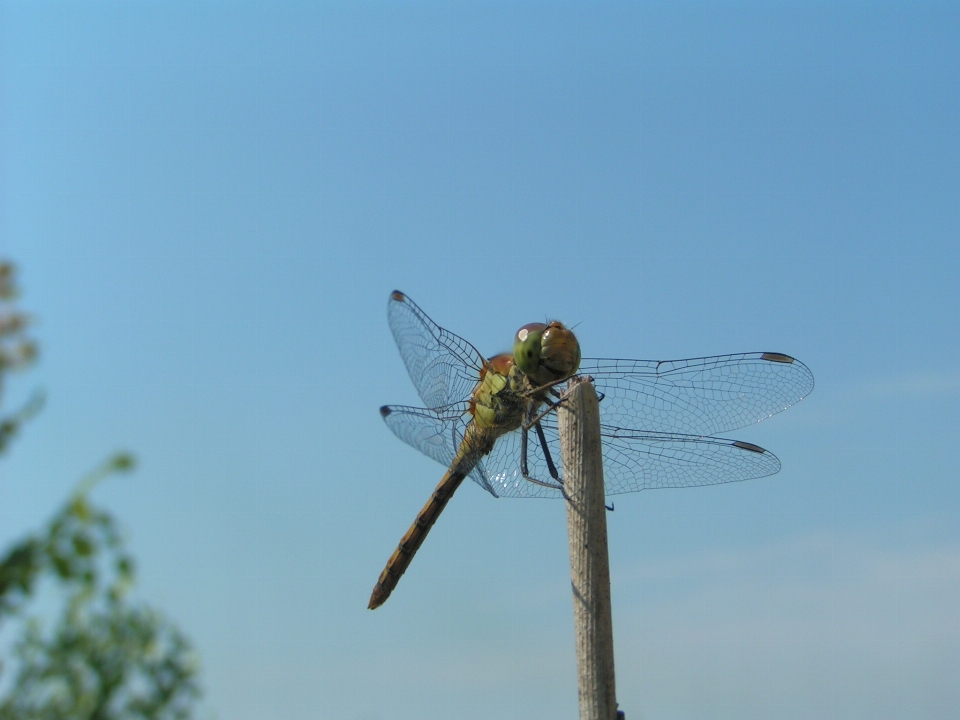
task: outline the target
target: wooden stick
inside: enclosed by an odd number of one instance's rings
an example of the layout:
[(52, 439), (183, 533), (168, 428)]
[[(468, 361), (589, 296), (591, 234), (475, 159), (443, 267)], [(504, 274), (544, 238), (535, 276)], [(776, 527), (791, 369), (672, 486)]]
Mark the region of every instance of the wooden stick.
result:
[(615, 720), (624, 716), (616, 710), (611, 600), (598, 396), (589, 377), (575, 377), (570, 380), (567, 398), (559, 405), (558, 414), (565, 491), (568, 497), (567, 512), (578, 672), (580, 720)]

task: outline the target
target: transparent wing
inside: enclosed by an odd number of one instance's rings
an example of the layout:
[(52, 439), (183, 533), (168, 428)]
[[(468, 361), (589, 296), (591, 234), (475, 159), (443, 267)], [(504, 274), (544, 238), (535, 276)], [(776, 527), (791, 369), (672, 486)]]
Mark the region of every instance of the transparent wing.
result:
[[(498, 439), (493, 451), (483, 459), (481, 471), (484, 479), (490, 486), (490, 490), (496, 497), (550, 498), (561, 498), (560, 491), (527, 481), (521, 474), (521, 434), (519, 430), (506, 434)], [(552, 482), (544, 456), (535, 432), (531, 431), (528, 436), (528, 470), (533, 477), (544, 482)], [(562, 479), (561, 459), (558, 438), (554, 432), (552, 437), (548, 436), (548, 448), (554, 463)]]
[(648, 489), (693, 487), (737, 482), (769, 476), (777, 473), (781, 466), (776, 456), (760, 447), (747, 443), (721, 438), (703, 437), (666, 433), (624, 434), (618, 430), (616, 434), (604, 434), (603, 445), (605, 487), (607, 496)]
[[(447, 468), (452, 464), (462, 442), (467, 427), (472, 418), (469, 414), (468, 403), (464, 402), (433, 409), (404, 406), (385, 406), (381, 408), (381, 414), (387, 425), (397, 437)], [(491, 494), (497, 495), (487, 478), (481, 460), (468, 476)], [(516, 458), (517, 465), (519, 469), (519, 453)]]
[[(735, 482), (769, 476), (779, 471), (780, 463), (774, 455), (754, 445), (722, 438), (701, 437), (672, 433), (641, 432), (602, 426), (604, 470), (606, 494), (611, 495), (657, 488), (690, 487)], [(386, 406), (381, 411), (388, 426), (400, 439), (447, 467), (452, 463), (470, 420), (466, 402), (441, 408), (431, 409), (400, 406)], [(498, 438), (492, 452), (481, 459), (469, 477), (495, 497), (534, 497), (557, 498), (561, 496), (559, 491), (529, 482), (520, 473), (521, 437), (518, 430)], [(528, 468), (533, 477), (549, 482), (550, 478), (543, 449), (534, 431), (528, 436)], [(555, 417), (548, 414), (542, 422), (548, 450), (562, 477), (559, 442)]]
[(579, 373), (593, 377), (596, 388), (604, 396), (601, 405), (601, 423), (612, 427), (653, 432), (678, 433), (699, 436), (725, 433), (765, 419), (797, 403), (813, 390), (814, 380), (811, 371), (800, 361), (781, 353), (747, 353), (672, 361), (655, 361), (583, 358)]
[[(780, 470), (780, 462), (773, 454), (755, 445), (723, 438), (694, 436), (685, 434), (633, 431), (601, 425), (605, 491), (607, 496), (650, 489), (692, 487), (744, 481), (773, 475)], [(560, 497), (559, 491), (525, 481), (520, 472), (520, 433), (515, 431), (499, 439), (492, 453), (483, 460), (485, 477), (492, 487), (492, 493), (502, 497)], [(528, 439), (528, 471), (537, 479), (546, 481), (550, 479), (543, 451), (535, 433), (531, 432)], [(555, 416), (549, 414), (542, 421), (548, 449), (561, 476), (560, 447)]]
[(393, 291), (388, 302), (388, 322), (409, 375), (421, 398), (427, 408), (438, 408), (468, 399), (478, 381), (485, 360), (470, 343), (456, 335), (438, 326), (410, 299), (400, 291)]

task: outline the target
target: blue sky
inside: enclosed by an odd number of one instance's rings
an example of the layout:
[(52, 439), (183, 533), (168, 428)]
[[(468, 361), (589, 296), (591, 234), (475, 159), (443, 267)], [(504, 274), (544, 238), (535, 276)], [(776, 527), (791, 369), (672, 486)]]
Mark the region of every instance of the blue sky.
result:
[(469, 483), (458, 492), (387, 605), (372, 613), (365, 606), (377, 574), (443, 471), (392, 436), (378, 416), (380, 404), (417, 402), (386, 325), (387, 294), (401, 288), (439, 322), (490, 354), (506, 349), (519, 325), (551, 316), (575, 326), (585, 355), (664, 359), (763, 349), (790, 353), (813, 368), (817, 390), (790, 412), (732, 435), (771, 449), (784, 463), (780, 475), (750, 483), (622, 496), (609, 516), (618, 698), (628, 718), (955, 718), (960, 712), (960, 444), (960, 290), (960, 12), (950, 3), (54, 3), (0, 2), (0, 254), (17, 262), (43, 356), (37, 368), (4, 390), (8, 409), (41, 385), (49, 403), (0, 464), (0, 544), (9, 542), (46, 519), (82, 474), (119, 447), (137, 454), (139, 471), (98, 489), (98, 499), (121, 517), (140, 565), (140, 593), (175, 619), (199, 646), (207, 691), (203, 717), (404, 720), (415, 718), (576, 718), (577, 700), (564, 509), (558, 501), (496, 500)]

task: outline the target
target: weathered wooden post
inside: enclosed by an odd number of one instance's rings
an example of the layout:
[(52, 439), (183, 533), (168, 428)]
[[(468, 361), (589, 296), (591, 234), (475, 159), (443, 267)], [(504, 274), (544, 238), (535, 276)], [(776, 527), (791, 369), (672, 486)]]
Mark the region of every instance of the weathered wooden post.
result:
[(559, 406), (558, 415), (567, 509), (578, 672), (580, 720), (622, 720), (624, 713), (618, 713), (615, 692), (614, 657), (609, 567), (598, 397), (589, 377), (575, 377), (569, 381), (566, 399)]

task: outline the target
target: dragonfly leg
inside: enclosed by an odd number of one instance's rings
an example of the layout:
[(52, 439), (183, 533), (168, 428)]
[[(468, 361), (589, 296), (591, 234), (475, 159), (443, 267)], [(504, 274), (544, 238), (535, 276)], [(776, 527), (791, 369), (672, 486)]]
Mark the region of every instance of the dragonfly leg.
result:
[(555, 403), (543, 397), (543, 402), (547, 404), (548, 408), (526, 423), (525, 428), (528, 429), (536, 424), (538, 424), (541, 419), (551, 412), (555, 411), (565, 400), (566, 398), (562, 397)]
[(524, 393), (525, 396), (534, 396), (541, 395), (549, 391), (556, 396), (558, 394), (552, 389), (556, 386), (567, 382), (570, 378), (569, 377), (555, 380), (535, 388)]
[(564, 499), (569, 502), (571, 499), (566, 492), (553, 461), (541, 424), (537, 421), (534, 426), (535, 426), (544, 456), (546, 462), (551, 476), (557, 483), (556, 487), (559, 489)]
[(556, 468), (553, 461), (541, 424), (536, 421), (535, 426), (547, 466), (551, 477), (562, 485)]
[(564, 491), (557, 472), (547, 449), (543, 434), (538, 422), (536, 426), (539, 436), (541, 444), (544, 449), (551, 475), (557, 482), (553, 483), (542, 481), (535, 478), (530, 475), (528, 469), (528, 441), (529, 429), (525, 426), (521, 427), (521, 473), (523, 478), (531, 483), (552, 489), (559, 490), (567, 497)]
[(524, 479), (534, 484), (555, 490), (559, 490), (563, 495), (565, 499), (569, 499), (564, 490), (562, 484), (545, 482), (532, 477), (533, 476), (523, 475)]
[(522, 476), (526, 479), (528, 479), (528, 466), (527, 462), (528, 452), (528, 428), (525, 426), (521, 428), (521, 470)]

